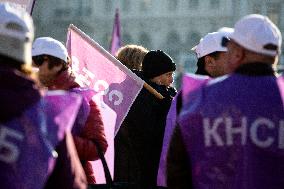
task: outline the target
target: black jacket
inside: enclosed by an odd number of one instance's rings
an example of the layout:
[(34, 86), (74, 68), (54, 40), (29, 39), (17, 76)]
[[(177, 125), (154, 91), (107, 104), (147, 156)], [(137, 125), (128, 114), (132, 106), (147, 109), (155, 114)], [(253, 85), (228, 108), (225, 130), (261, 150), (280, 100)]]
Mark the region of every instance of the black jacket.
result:
[(145, 81), (165, 97), (164, 99), (160, 100), (144, 88), (141, 91), (132, 106), (129, 112), (121, 126), (119, 131), (115, 139), (115, 160), (114, 181), (124, 181), (138, 184), (133, 188), (137, 189), (142, 188), (150, 188), (156, 186), (156, 181), (162, 145), (167, 114), (171, 104), (172, 98), (176, 93), (174, 88), (169, 88), (147, 81)]

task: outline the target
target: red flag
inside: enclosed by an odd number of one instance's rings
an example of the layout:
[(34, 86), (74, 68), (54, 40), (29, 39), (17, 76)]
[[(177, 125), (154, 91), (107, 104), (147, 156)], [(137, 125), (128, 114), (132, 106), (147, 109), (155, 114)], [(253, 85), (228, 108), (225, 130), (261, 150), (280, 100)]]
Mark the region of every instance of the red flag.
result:
[(0, 0), (0, 2), (9, 2), (14, 3), (18, 5), (17, 8), (25, 9), (28, 13), (32, 14), (33, 7), (35, 2), (35, 0)]
[[(121, 124), (138, 94), (143, 87), (144, 81), (133, 73), (92, 39), (73, 25), (71, 25), (68, 30), (67, 43), (67, 47), (70, 57), (72, 57), (72, 70), (76, 76), (76, 80), (81, 86), (85, 86), (94, 90), (97, 94), (93, 97), (100, 108), (105, 128), (105, 132), (108, 143), (108, 148), (105, 156), (111, 173), (113, 173), (114, 149), (113, 143), (115, 134), (117, 133)], [(101, 179), (104, 179), (102, 167), (97, 167), (97, 162), (93, 163), (94, 170), (100, 170), (95, 172), (96, 179), (97, 183), (102, 183)]]
[(110, 49), (110, 53), (113, 55), (115, 55), (115, 54), (119, 48), (120, 48), (122, 44), (121, 40), (121, 36), (120, 33), (121, 35), (120, 22), (119, 13), (119, 9), (117, 8), (116, 10), (114, 23), (113, 27), (111, 43)]

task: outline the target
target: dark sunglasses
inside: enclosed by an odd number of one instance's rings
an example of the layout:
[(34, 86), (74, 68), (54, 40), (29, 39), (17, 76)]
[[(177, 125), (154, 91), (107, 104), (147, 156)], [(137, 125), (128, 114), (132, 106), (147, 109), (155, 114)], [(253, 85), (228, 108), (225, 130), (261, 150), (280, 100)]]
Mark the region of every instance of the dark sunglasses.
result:
[(228, 43), (230, 40), (229, 38), (224, 36), (222, 39), (221, 44), (222, 47), (227, 47)]
[(44, 56), (40, 55), (38, 56), (33, 56), (32, 59), (34, 63), (34, 65), (38, 67), (42, 65), (45, 59), (46, 61), (46, 59)]

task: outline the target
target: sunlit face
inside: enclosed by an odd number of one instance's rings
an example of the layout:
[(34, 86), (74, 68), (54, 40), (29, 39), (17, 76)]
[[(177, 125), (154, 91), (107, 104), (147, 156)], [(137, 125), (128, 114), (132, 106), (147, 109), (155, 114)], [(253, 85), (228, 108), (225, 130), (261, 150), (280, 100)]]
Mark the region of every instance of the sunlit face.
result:
[(239, 62), (241, 58), (240, 53), (240, 49), (237, 45), (233, 40), (231, 40), (227, 43), (228, 55), (228, 62), (225, 66), (225, 70), (227, 73), (231, 73), (232, 72), (237, 68), (239, 64), (237, 63)]
[(219, 52), (218, 57), (214, 58), (211, 59), (212, 63), (210, 71), (208, 68), (207, 72), (213, 77), (217, 77), (222, 76), (226, 74), (225, 67), (227, 63), (228, 59), (228, 53), (226, 52)]
[(172, 71), (170, 72), (168, 72), (154, 78), (151, 80), (157, 84), (167, 86), (167, 87), (171, 85), (173, 83), (174, 79), (173, 76), (174, 78), (174, 72)]

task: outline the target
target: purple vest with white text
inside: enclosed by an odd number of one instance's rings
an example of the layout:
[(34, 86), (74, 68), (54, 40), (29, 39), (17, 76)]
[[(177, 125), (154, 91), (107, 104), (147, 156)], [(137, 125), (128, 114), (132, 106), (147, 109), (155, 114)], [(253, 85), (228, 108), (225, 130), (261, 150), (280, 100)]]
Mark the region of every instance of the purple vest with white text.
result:
[(180, 125), (182, 137), (186, 147), (188, 158), (192, 171), (192, 179), (194, 187), (198, 189), (209, 188), (223, 189), (227, 188), (234, 189), (276, 189), (284, 188), (284, 113), (283, 108), (284, 90), (283, 77), (278, 78), (271, 76), (264, 76), (254, 77), (237, 74), (212, 81), (205, 87), (190, 94), (187, 98), (195, 100), (187, 103), (183, 108), (178, 120)]
[(66, 131), (71, 130), (81, 103), (81, 98), (77, 95), (59, 92), (48, 94), (35, 104), (24, 111), (21, 116), (15, 118), (5, 123), (0, 123), (0, 188), (11, 189), (19, 188), (24, 189), (32, 189), (43, 188), (47, 178), (53, 169), (55, 161), (56, 153), (54, 150), (57, 144), (63, 139)]

